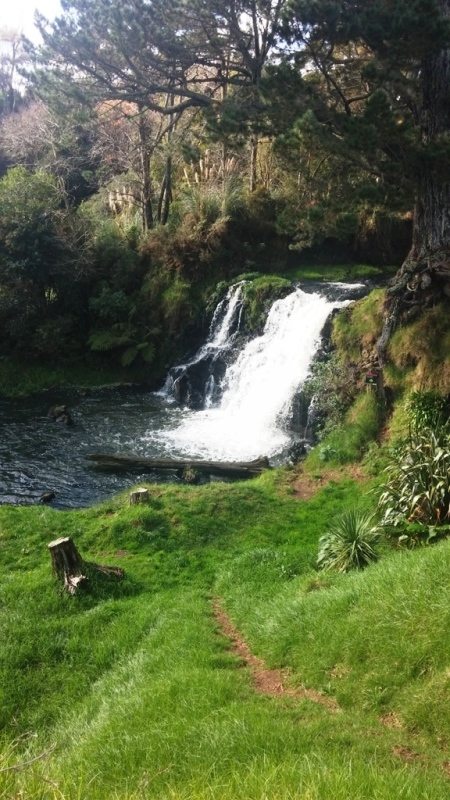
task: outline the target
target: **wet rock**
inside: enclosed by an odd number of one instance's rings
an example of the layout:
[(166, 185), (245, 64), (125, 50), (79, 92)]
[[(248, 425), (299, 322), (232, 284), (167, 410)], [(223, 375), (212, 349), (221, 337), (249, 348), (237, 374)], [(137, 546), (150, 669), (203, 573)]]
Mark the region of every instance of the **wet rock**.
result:
[(66, 405), (62, 405), (60, 406), (54, 406), (50, 408), (48, 412), (48, 416), (52, 418), (56, 422), (67, 425), (73, 425), (74, 423), (72, 417), (71, 417)]
[(210, 354), (197, 362), (172, 368), (171, 373), (172, 381), (171, 394), (178, 404), (187, 407), (192, 410), (202, 410), (205, 406), (205, 401), (209, 395), (208, 388), (213, 385), (213, 396), (209, 398), (214, 403), (219, 400), (220, 392), (220, 384), (226, 370), (226, 362), (220, 357)]
[(56, 496), (56, 495), (53, 491), (50, 491), (43, 493), (39, 499), (38, 503), (50, 503)]
[(300, 440), (291, 445), (288, 452), (289, 461), (294, 464), (298, 463), (301, 460), (306, 456), (307, 450), (307, 444), (306, 440)]

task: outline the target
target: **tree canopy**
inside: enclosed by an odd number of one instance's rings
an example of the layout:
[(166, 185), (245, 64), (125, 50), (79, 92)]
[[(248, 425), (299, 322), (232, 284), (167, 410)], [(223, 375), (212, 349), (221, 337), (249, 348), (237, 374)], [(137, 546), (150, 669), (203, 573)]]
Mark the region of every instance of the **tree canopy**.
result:
[[(449, 0), (357, 0), (353, 3), (323, 0), (62, 0), (62, 15), (51, 23), (36, 15), (44, 43), (37, 48), (27, 43), (27, 72), (20, 64), (24, 45), (2, 67), (3, 104), (0, 133), (1, 163), (15, 169), (4, 185), (5, 199), (15, 181), (23, 194), (25, 168), (33, 186), (45, 173), (58, 196), (56, 206), (49, 206), (51, 257), (35, 261), (48, 297), (54, 291), (48, 263), (68, 264), (81, 240), (83, 257), (73, 269), (88, 295), (105, 298), (126, 291), (121, 316), (139, 314), (136, 293), (136, 263), (127, 290), (112, 273), (106, 284), (102, 267), (96, 284), (96, 247), (108, 225), (126, 242), (129, 230), (136, 230), (151, 273), (162, 260), (172, 265), (178, 283), (172, 297), (185, 297), (184, 280), (222, 262), (217, 253), (230, 251), (227, 239), (233, 225), (248, 225), (234, 269), (242, 271), (276, 241), (286, 254), (333, 243), (349, 254), (362, 252), (375, 260), (404, 262), (388, 294), (386, 339), (400, 314), (408, 318), (450, 293), (449, 174)], [(16, 224), (16, 245), (24, 232), (4, 198), (2, 230)], [(8, 70), (21, 71), (27, 88), (10, 102), (13, 81)], [(32, 264), (15, 253), (12, 238), (6, 246), (5, 264)], [(30, 225), (37, 225), (36, 243), (40, 243), (41, 223), (30, 211)], [(137, 344), (151, 340), (138, 323)], [(106, 318), (100, 315), (92, 327), (101, 334)], [(85, 301), (86, 313), (95, 316), (97, 304)], [(127, 331), (137, 327), (128, 318)]]

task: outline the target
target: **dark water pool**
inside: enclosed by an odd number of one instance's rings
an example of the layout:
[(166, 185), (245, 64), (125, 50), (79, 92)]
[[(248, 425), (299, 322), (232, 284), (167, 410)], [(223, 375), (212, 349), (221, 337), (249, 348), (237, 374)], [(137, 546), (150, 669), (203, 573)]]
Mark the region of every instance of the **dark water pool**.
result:
[[(93, 390), (85, 397), (74, 391), (50, 391), (19, 400), (0, 400), (0, 504), (35, 504), (44, 492), (53, 491), (56, 496), (52, 503), (55, 508), (87, 507), (143, 480), (144, 476), (133, 473), (121, 473), (102, 472), (84, 458), (87, 453), (122, 453), (148, 455), (181, 455), (175, 451), (161, 453), (161, 441), (152, 443), (152, 431), (174, 425), (181, 410), (169, 406), (159, 396), (130, 388)], [(75, 423), (70, 427), (57, 422), (48, 415), (49, 407), (66, 404)], [(161, 480), (161, 476), (145, 474), (145, 482)]]

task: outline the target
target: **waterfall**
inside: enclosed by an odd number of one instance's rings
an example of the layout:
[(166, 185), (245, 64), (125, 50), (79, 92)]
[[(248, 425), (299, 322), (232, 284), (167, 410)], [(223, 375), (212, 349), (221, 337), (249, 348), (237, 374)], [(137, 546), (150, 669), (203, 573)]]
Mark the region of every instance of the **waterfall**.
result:
[(232, 286), (216, 308), (211, 322), (208, 336), (206, 341), (190, 360), (170, 370), (161, 394), (167, 398), (188, 406), (192, 409), (209, 408), (219, 400), (221, 380), (224, 374), (226, 365), (223, 359), (230, 351), (240, 327), (243, 305), (243, 289), (245, 282), (243, 281)]
[[(342, 300), (342, 285), (334, 284), (335, 295), (333, 300), (317, 292), (308, 293), (298, 288), (284, 298), (274, 302), (268, 316), (263, 334), (249, 341), (225, 371), (221, 380), (221, 403), (215, 407), (212, 401), (214, 378), (208, 377), (209, 388), (205, 407), (200, 410), (181, 409), (171, 429), (153, 432), (152, 437), (159, 439), (167, 452), (220, 460), (250, 460), (261, 455), (276, 456), (290, 444), (288, 421), (293, 397), (305, 381), (318, 346), (321, 332), (332, 310), (347, 304), (350, 300)], [(222, 307), (218, 317), (212, 325), (209, 339), (192, 362), (197, 365), (201, 351), (209, 355), (212, 349), (227, 348), (233, 327), (230, 320), (236, 325), (239, 303), (236, 291)], [(229, 310), (233, 297), (233, 310)]]

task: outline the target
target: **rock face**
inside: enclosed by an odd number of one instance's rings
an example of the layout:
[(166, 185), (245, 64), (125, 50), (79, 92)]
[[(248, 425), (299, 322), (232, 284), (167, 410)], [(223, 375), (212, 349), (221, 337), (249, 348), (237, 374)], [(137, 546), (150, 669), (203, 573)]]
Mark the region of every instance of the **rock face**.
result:
[(176, 402), (193, 410), (200, 410), (208, 406), (217, 404), (220, 399), (221, 393), (220, 385), (226, 370), (226, 363), (222, 355), (210, 354), (196, 363), (182, 365), (172, 368), (170, 377), (172, 381), (171, 392)]
[(166, 396), (176, 401), (179, 405), (186, 406), (192, 410), (199, 410), (217, 405), (220, 401), (222, 392), (221, 385), (227, 366), (236, 354), (238, 343), (242, 344), (243, 301), (243, 281), (230, 288), (227, 294), (218, 305), (212, 320), (207, 340), (195, 355), (182, 364), (172, 368), (169, 372), (164, 389)]

